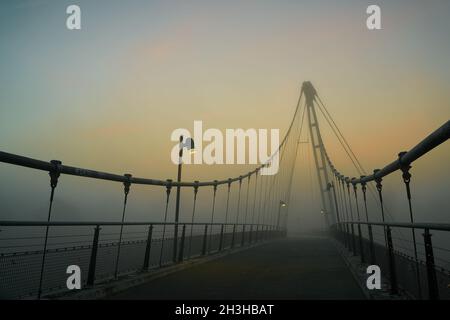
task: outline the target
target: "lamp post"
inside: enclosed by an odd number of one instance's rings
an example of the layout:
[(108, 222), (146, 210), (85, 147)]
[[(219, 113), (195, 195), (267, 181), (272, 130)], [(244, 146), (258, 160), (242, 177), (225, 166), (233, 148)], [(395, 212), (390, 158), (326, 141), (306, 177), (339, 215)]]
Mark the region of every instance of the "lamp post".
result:
[(287, 205), (284, 201), (280, 200), (279, 203), (278, 217), (277, 220), (277, 229), (279, 228), (280, 220), (281, 213), (281, 209), (282, 207), (286, 207)]
[(178, 184), (177, 187), (176, 202), (176, 206), (174, 232), (173, 260), (173, 262), (176, 262), (177, 252), (178, 228), (179, 216), (180, 198), (180, 194), (181, 188), (179, 184), (181, 182), (182, 164), (183, 152), (184, 148), (191, 151), (191, 153), (194, 153), (195, 143), (194, 145), (194, 140), (190, 138), (186, 138), (183, 143), (183, 137), (181, 134), (179, 141), (179, 158), (178, 167), (177, 180)]

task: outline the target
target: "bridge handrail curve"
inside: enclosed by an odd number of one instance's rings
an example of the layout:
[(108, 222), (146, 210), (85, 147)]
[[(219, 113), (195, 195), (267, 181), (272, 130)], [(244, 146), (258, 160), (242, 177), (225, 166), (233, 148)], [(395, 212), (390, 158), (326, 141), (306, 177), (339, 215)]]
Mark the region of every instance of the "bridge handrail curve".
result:
[[(300, 106), (300, 102), (303, 95), (303, 90), (302, 90), (293, 116), (289, 127), (282, 141), (276, 151), (271, 156), (266, 163), (260, 165), (255, 169), (237, 177), (221, 180), (207, 181), (201, 182), (197, 181), (191, 182), (178, 182), (170, 180), (164, 180), (134, 177), (132, 176), (129, 178), (123, 175), (99, 171), (77, 167), (64, 165), (62, 164), (58, 166), (58, 172), (61, 174), (71, 175), (118, 182), (145, 185), (149, 185), (177, 187), (192, 187), (215, 186), (234, 183), (232, 182), (240, 181), (256, 173), (270, 162), (276, 153), (280, 151), (282, 146), (287, 142), (287, 138), (290, 133)], [(49, 172), (55, 169), (55, 166), (50, 162), (27, 157), (2, 151), (0, 151), (0, 162), (11, 164), (15, 165)]]
[(370, 175), (356, 179), (352, 179), (340, 173), (333, 165), (328, 156), (327, 155), (327, 160), (335, 176), (342, 180), (348, 181), (355, 184), (366, 183), (388, 175), (400, 169), (404, 166), (407, 166), (433, 149), (447, 141), (450, 137), (450, 120), (449, 120), (433, 132), (403, 155), (380, 170)]

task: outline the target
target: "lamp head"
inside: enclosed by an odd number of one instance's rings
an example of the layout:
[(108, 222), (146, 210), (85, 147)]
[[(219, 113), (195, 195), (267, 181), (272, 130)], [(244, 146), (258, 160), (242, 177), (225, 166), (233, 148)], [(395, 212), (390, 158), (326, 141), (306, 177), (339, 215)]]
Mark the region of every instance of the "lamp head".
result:
[(193, 139), (189, 137), (188, 138), (187, 137), (182, 145), (183, 148), (185, 148), (190, 151), (191, 154), (195, 153), (195, 144)]

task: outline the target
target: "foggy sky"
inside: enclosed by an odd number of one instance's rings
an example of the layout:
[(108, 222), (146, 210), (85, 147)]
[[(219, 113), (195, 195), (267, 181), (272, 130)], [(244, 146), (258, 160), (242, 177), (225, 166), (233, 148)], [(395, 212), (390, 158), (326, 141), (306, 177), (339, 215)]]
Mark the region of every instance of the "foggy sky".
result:
[[(65, 27), (65, 8), (73, 1), (9, 1), (0, 3), (0, 150), (45, 160), (60, 159), (65, 164), (122, 174), (128, 171), (136, 176), (159, 179), (176, 178), (176, 167), (170, 160), (170, 133), (177, 128), (192, 128), (193, 120), (202, 120), (208, 128), (280, 128), (283, 135), (289, 125), (303, 81), (311, 80), (362, 163), (369, 172), (394, 160), (398, 152), (409, 149), (447, 120), (450, 114), (450, 41), (449, 1), (378, 1), (382, 11), (382, 31), (368, 31), (365, 26), (367, 1), (129, 1), (79, 1), (82, 12), (82, 31), (68, 31)], [(59, 184), (55, 205), (55, 220), (75, 220), (82, 219), (117, 220), (121, 217), (122, 185), (63, 176)], [(46, 218), (49, 192), (48, 174), (1, 164), (0, 169), (0, 219), (42, 220)], [(446, 144), (414, 164), (412, 185), (414, 206), (418, 221), (448, 222), (448, 189), (450, 150)], [(315, 172), (305, 146), (300, 148), (294, 177), (293, 198), (290, 204), (290, 228), (317, 227), (322, 225)], [(161, 220), (165, 192), (162, 188), (133, 186), (127, 220)], [(209, 166), (187, 166), (182, 174), (185, 181), (223, 179), (249, 171), (252, 166), (237, 165)], [(407, 222), (408, 216), (401, 177), (397, 173), (385, 180), (386, 202), (393, 219)], [(337, 168), (352, 177), (356, 172), (321, 118), (325, 144)], [(192, 194), (190, 189), (182, 195), (182, 218), (190, 212)], [(199, 207), (199, 217), (207, 218), (211, 205), (205, 200)], [(220, 192), (219, 208), (223, 213), (224, 195)]]

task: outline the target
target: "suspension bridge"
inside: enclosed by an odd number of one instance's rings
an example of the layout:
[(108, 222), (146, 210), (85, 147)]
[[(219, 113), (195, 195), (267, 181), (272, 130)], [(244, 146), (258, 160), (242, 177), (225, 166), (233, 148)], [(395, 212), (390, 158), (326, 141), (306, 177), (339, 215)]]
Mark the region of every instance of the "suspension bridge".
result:
[[(2, 209), (0, 224), (0, 299), (99, 298), (126, 299), (363, 299), (372, 297), (364, 291), (365, 282), (358, 279), (358, 271), (369, 265), (378, 265), (386, 282), (386, 299), (405, 297), (409, 299), (450, 299), (450, 254), (449, 239), (450, 224), (415, 222), (411, 186), (412, 164), (433, 149), (444, 144), (450, 135), (450, 121), (446, 122), (408, 151), (399, 153), (392, 162), (370, 172), (364, 169), (312, 84), (305, 81), (291, 122), (277, 152), (280, 158), (279, 173), (272, 176), (259, 175), (260, 170), (269, 164), (272, 159), (251, 171), (227, 179), (185, 182), (181, 180), (181, 165), (177, 181), (142, 178), (128, 174), (116, 174), (69, 166), (57, 160), (43, 161), (0, 151), (0, 161), (6, 171), (12, 166), (48, 173), (50, 180), (48, 213), (46, 221), (3, 220), (9, 214)], [(95, 179), (123, 187), (120, 221), (58, 221), (53, 211), (55, 197), (64, 185), (60, 182), (66, 176), (81, 177), (86, 184)], [(313, 235), (289, 234), (288, 215), (299, 214), (302, 208), (294, 209), (289, 205), (297, 191), (292, 189), (294, 169), (298, 162), (298, 152), (302, 132), (307, 132), (315, 167), (321, 213), (324, 219), (325, 232)], [(159, 190), (163, 204), (162, 220), (158, 221), (131, 221), (126, 218), (133, 189), (140, 185)], [(401, 222), (392, 221), (388, 212), (383, 194), (384, 177), (400, 171), (410, 220)], [(352, 178), (335, 166), (322, 138), (317, 112), (323, 115), (359, 176)], [(68, 265), (78, 265), (82, 275), (82, 290), (69, 290), (66, 285)], [(199, 203), (209, 206), (209, 220), (200, 220), (197, 213)], [(180, 201), (180, 193), (192, 195), (190, 204)], [(168, 219), (174, 200), (175, 204), (174, 222)], [(223, 206), (217, 207), (218, 198), (224, 199)], [(432, 234), (442, 240), (436, 245)], [(375, 199), (372, 206), (368, 201), (369, 195)], [(208, 195), (199, 200), (202, 193)]]

